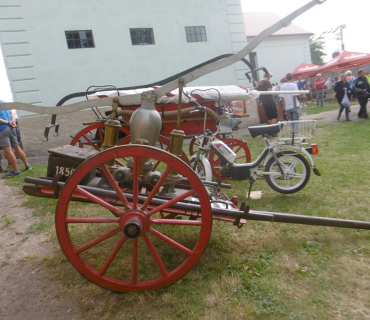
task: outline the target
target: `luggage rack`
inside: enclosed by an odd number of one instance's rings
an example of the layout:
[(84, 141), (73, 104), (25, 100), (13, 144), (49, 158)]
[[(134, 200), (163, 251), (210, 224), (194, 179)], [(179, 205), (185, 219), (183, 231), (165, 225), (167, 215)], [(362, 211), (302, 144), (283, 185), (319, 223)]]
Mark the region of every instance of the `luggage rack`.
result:
[(313, 138), (315, 134), (316, 124), (316, 120), (299, 120), (295, 121), (286, 121), (278, 122), (280, 129), (278, 136), (275, 143), (282, 145), (288, 145), (305, 144), (309, 142)]

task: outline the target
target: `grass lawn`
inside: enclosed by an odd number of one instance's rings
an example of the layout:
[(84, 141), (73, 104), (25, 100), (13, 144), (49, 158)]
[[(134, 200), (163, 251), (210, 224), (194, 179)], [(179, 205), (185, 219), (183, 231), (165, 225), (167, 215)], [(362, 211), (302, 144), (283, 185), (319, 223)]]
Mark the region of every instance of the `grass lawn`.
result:
[[(40, 198), (26, 197), (23, 206), (33, 208), (38, 220), (27, 232), (32, 233), (45, 233), (49, 235), (50, 245), (56, 248), (54, 254), (37, 261), (49, 270), (48, 276), (58, 282), (60, 287), (59, 294), (70, 296), (78, 305), (83, 318), (104, 319), (196, 319), (210, 320), (227, 319), (368, 319), (370, 315), (370, 278), (369, 268), (370, 260), (370, 231), (289, 224), (250, 221), (240, 230), (230, 223), (215, 221), (208, 246), (201, 259), (189, 273), (176, 283), (166, 288), (151, 292), (118, 294), (98, 287), (81, 276), (71, 265), (60, 250), (53, 228), (54, 219), (53, 214), (57, 201)], [(247, 200), (248, 181), (232, 182), (233, 189), (224, 191), (230, 196), (236, 195), (254, 210), (269, 211), (370, 221), (369, 173), (370, 143), (370, 125), (365, 120), (318, 126), (314, 140), (319, 146), (319, 155), (314, 157), (321, 176), (311, 175), (310, 181), (303, 190), (295, 194), (285, 195), (273, 192), (263, 180), (258, 180), (252, 189), (262, 191), (262, 198), (257, 200)], [(249, 135), (245, 135), (254, 161), (264, 145), (259, 138), (251, 139)], [(323, 109), (312, 105), (302, 108), (302, 112), (313, 113), (337, 109), (338, 104), (328, 103)], [(35, 165), (30, 174), (34, 176), (45, 176), (46, 165)], [(23, 177), (12, 177), (7, 184), (21, 186)], [(87, 205), (80, 205), (83, 211)]]
[[(316, 102), (309, 102), (307, 106), (301, 108), (301, 113), (304, 114), (310, 115), (314, 114), (318, 114), (323, 112), (335, 110), (339, 109), (339, 106), (337, 101), (335, 100), (324, 101), (324, 107), (318, 107), (316, 106)], [(358, 103), (355, 101), (351, 101), (351, 105), (354, 105)]]

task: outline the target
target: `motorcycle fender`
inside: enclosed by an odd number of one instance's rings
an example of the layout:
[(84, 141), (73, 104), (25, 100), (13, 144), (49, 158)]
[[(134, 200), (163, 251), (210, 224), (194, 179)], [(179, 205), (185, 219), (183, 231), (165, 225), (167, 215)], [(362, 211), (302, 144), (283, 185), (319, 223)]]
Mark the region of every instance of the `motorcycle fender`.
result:
[[(211, 166), (208, 160), (204, 155), (200, 155), (200, 161), (202, 162), (205, 172), (205, 177), (206, 181), (212, 181), (212, 177), (213, 177)], [(195, 161), (196, 155), (194, 155), (190, 157), (190, 163), (193, 161)]]

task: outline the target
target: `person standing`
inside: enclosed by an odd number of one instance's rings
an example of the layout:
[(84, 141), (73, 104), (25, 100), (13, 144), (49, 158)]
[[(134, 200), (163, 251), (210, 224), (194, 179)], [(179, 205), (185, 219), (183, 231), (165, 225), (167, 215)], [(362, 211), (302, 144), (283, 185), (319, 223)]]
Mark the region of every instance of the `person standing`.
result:
[(316, 75), (316, 79), (314, 80), (314, 84), (316, 95), (316, 103), (317, 107), (319, 107), (319, 103), (321, 103), (321, 107), (325, 106), (324, 105), (323, 103), (324, 91), (324, 85), (325, 81), (324, 78), (321, 77), (321, 73), (319, 73)]
[(336, 84), (336, 83), (341, 80), (338, 79), (338, 77), (335, 77), (333, 83), (334, 88)]
[(307, 76), (305, 79), (307, 90), (309, 90), (309, 92), (306, 96), (307, 100), (307, 105), (309, 101), (314, 101), (313, 94), (313, 89), (311, 81), (310, 83), (310, 78)]
[[(278, 83), (273, 83), (272, 86), (272, 91), (280, 91), (280, 87)], [(275, 103), (277, 104), (279, 100), (279, 95), (277, 94), (273, 96), (274, 98)]]
[[(308, 102), (306, 94), (301, 94), (300, 97), (300, 103), (301, 107), (306, 107)], [(302, 82), (300, 77), (299, 76), (299, 82), (301, 85), (301, 90), (308, 90), (308, 84), (307, 79), (304, 79)]]
[[(282, 85), (281, 87), (281, 91), (297, 91), (298, 93), (296, 94), (280, 94), (280, 98), (284, 100), (285, 104), (285, 109), (288, 116), (289, 120), (294, 121), (300, 120), (299, 119), (300, 112), (299, 110), (300, 104), (298, 98), (299, 94), (299, 89), (297, 84), (293, 82), (293, 76), (290, 72), (286, 76), (287, 82)], [(298, 128), (298, 123), (293, 124), (293, 129), (297, 134)]]
[(369, 72), (365, 72), (365, 77), (367, 80), (370, 85), (370, 73)]
[(348, 96), (351, 101), (351, 95), (354, 99), (355, 97), (354, 91), (353, 89), (353, 85), (355, 78), (352, 74), (352, 71), (348, 70), (347, 72), (346, 70), (347, 77), (347, 81), (349, 84), (349, 88), (351, 91), (351, 92)]
[(369, 117), (366, 106), (367, 106), (368, 99), (370, 98), (370, 87), (368, 82), (365, 76), (365, 71), (361, 68), (358, 72), (358, 78), (354, 81), (353, 86), (353, 90), (355, 91), (355, 95), (360, 105), (360, 109), (358, 115), (359, 119), (360, 118), (368, 119)]
[[(24, 152), (21, 148), (18, 143), (16, 131), (17, 124), (16, 124), (14, 112), (7, 110), (0, 110), (0, 144), (4, 151), (9, 164), (13, 167), (10, 173), (6, 174), (6, 176), (16, 176), (21, 174), (18, 168), (17, 161), (12, 149), (14, 150), (25, 165), (26, 170), (31, 170), (32, 168), (29, 164), (26, 156)], [(1, 99), (0, 103), (4, 103)]]
[(351, 121), (349, 118), (349, 107), (343, 105), (342, 102), (343, 98), (347, 93), (348, 99), (351, 91), (349, 87), (349, 83), (347, 81), (347, 73), (344, 73), (340, 75), (341, 80), (336, 82), (336, 84), (334, 88), (335, 93), (336, 92), (335, 96), (340, 106), (339, 113), (337, 118), (338, 122), (344, 109), (345, 110), (346, 120), (347, 121)]
[(324, 89), (326, 89), (328, 91), (332, 89), (333, 87), (333, 83), (331, 78), (328, 78), (326, 82), (324, 84)]
[[(277, 110), (276, 103), (275, 103), (273, 95), (260, 95), (260, 99), (262, 103), (265, 113), (267, 120), (267, 124), (275, 124), (277, 121)], [(270, 80), (270, 75), (268, 74), (264, 74), (264, 76), (263, 80), (259, 83), (258, 87), (258, 91), (270, 91), (272, 90), (272, 86)]]

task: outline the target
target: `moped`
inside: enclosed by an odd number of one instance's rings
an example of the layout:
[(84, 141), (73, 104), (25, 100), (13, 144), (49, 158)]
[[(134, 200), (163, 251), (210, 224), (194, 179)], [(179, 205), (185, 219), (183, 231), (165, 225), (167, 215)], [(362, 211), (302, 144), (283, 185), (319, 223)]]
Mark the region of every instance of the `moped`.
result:
[[(254, 162), (246, 163), (235, 163), (236, 153), (221, 140), (217, 139), (216, 134), (206, 129), (196, 154), (191, 157), (190, 162), (191, 166), (203, 180), (212, 181), (212, 170), (209, 159), (213, 152), (220, 159), (220, 176), (232, 180), (249, 180), (250, 185), (248, 195), (250, 195), (251, 189), (254, 182), (259, 179), (265, 179), (269, 186), (274, 190), (283, 194), (289, 194), (297, 192), (304, 188), (310, 179), (311, 167), (316, 175), (320, 176), (320, 173), (316, 166), (312, 156), (318, 154), (318, 148), (317, 144), (312, 144), (307, 146), (309, 142), (315, 134), (315, 120), (300, 120), (296, 121), (283, 121), (273, 125), (257, 126), (253, 126), (248, 128), (252, 138), (262, 136), (266, 147)], [(275, 136), (276, 134), (277, 138), (270, 142), (269, 138)]]

